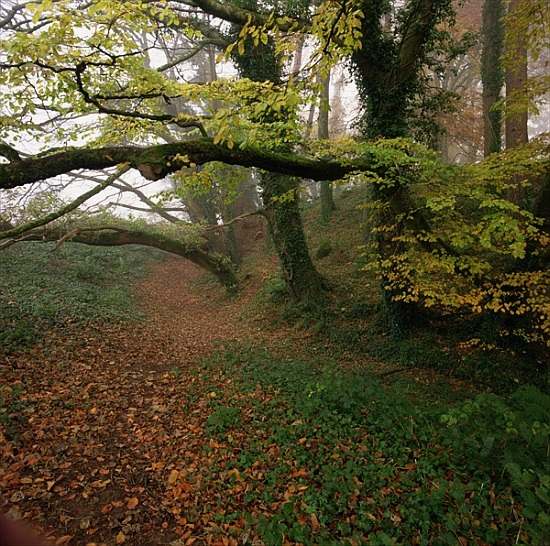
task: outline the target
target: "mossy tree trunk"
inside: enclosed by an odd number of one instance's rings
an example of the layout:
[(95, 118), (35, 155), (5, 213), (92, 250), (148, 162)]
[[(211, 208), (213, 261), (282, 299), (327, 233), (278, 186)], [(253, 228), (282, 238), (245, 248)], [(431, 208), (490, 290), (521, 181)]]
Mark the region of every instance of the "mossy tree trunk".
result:
[[(518, 101), (518, 97), (525, 92), (528, 75), (528, 54), (525, 37), (514, 32), (507, 32), (506, 39), (507, 54), (510, 59), (507, 64), (505, 73), (506, 95), (507, 108), (510, 103)], [(511, 149), (528, 143), (528, 110), (526, 106), (518, 111), (507, 115), (505, 119), (505, 139), (506, 149)], [(522, 205), (525, 199), (525, 193), (522, 188), (519, 179), (515, 176), (513, 187), (508, 194), (508, 199), (518, 205)], [(510, 0), (508, 11), (508, 18), (518, 17), (521, 6), (521, 0)]]
[[(316, 304), (322, 301), (326, 286), (321, 276), (313, 264), (307, 244), (299, 207), (299, 193), (297, 180), (287, 175), (263, 172), (258, 185), (261, 189), (268, 229), (276, 251), (289, 294), (295, 301)], [(235, 53), (233, 58), (242, 76), (255, 81), (270, 81), (277, 84), (281, 83), (282, 66), (271, 40), (255, 47), (247, 47), (242, 55)], [(257, 8), (255, 0), (251, 0), (248, 9)], [(289, 152), (288, 146), (282, 145), (278, 151)], [(241, 29), (235, 27), (236, 32)]]
[[(390, 3), (380, 0), (364, 0), (363, 5), (364, 16), (362, 23), (363, 47), (353, 54), (352, 63), (361, 104), (364, 112), (360, 127), (364, 138), (392, 138), (410, 136), (410, 122), (415, 112), (415, 100), (422, 91), (422, 67), (426, 63), (429, 50), (436, 39), (437, 26), (452, 10), (449, 0), (420, 0), (414, 3), (405, 4), (401, 10), (403, 23), (397, 23), (397, 32), (387, 33), (382, 25), (391, 8)], [(382, 273), (381, 284), (384, 304), (395, 335), (405, 335), (417, 321), (420, 314), (417, 306), (395, 300), (397, 294), (391, 280), (392, 272), (386, 271)], [(377, 186), (373, 187), (373, 198), (381, 202), (382, 214), (379, 223), (392, 225), (405, 212), (412, 210), (412, 201), (409, 189), (402, 181), (384, 189)], [(405, 222), (400, 222), (392, 232), (383, 231), (376, 237), (380, 262), (391, 263), (396, 254), (402, 251), (395, 239), (406, 229)]]
[(299, 189), (297, 179), (266, 172), (262, 177), (263, 196), (265, 211), (269, 232), (279, 258), (283, 275), (290, 295), (297, 301), (315, 304), (319, 302), (326, 287), (323, 279), (316, 269), (311, 259), (304, 232), (299, 206)]
[(499, 152), (502, 146), (502, 112), (495, 107), (500, 98), (504, 77), (502, 62), (504, 32), (503, 23), (504, 9), (503, 0), (485, 0), (483, 8), (482, 27), (482, 42), (481, 75), (483, 87), (484, 144), (484, 155), (487, 156), (492, 153)]
[[(506, 94), (507, 100), (513, 99), (517, 99), (517, 95), (523, 91), (527, 82), (528, 72), (528, 55), (525, 36), (509, 35), (506, 41), (507, 55), (514, 59), (506, 68), (505, 80), (506, 86)], [(509, 149), (523, 145), (528, 143), (528, 112), (526, 107), (524, 110), (513, 114), (506, 117), (505, 124), (505, 128), (506, 148)], [(520, 0), (510, 0), (508, 11), (508, 17), (518, 17), (521, 6)]]

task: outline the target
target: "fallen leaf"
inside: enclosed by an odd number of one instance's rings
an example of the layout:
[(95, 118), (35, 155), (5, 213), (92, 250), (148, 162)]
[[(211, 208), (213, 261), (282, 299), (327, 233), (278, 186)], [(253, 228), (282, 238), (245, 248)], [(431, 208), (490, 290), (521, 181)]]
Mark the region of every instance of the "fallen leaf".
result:
[(317, 517), (315, 513), (312, 513), (310, 516), (311, 525), (314, 532), (318, 532), (320, 528), (320, 524)]
[(171, 471), (168, 478), (168, 484), (171, 485), (175, 483), (178, 478), (179, 474), (179, 472), (175, 469)]
[(121, 531), (116, 535), (116, 539), (115, 540), (117, 545), (123, 544), (126, 540), (126, 538), (125, 534)]
[(127, 508), (131, 510), (135, 509), (139, 503), (139, 499), (137, 497), (133, 497), (127, 500)]
[(229, 478), (233, 477), (234, 479), (238, 481), (241, 480), (241, 476), (239, 470), (235, 468), (232, 469), (227, 472), (228, 479)]

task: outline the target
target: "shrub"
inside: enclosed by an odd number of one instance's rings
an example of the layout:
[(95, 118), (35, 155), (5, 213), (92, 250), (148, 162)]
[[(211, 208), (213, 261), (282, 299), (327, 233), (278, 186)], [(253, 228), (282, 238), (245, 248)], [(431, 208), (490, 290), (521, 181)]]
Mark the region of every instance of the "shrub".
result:
[(263, 294), (271, 301), (275, 303), (279, 303), (283, 301), (288, 297), (288, 293), (285, 281), (279, 276), (275, 276), (268, 279), (265, 283), (262, 290)]
[(322, 240), (324, 241), (321, 241), (316, 251), (315, 255), (317, 259), (322, 259), (330, 255), (333, 249), (332, 246), (331, 242), (327, 240)]

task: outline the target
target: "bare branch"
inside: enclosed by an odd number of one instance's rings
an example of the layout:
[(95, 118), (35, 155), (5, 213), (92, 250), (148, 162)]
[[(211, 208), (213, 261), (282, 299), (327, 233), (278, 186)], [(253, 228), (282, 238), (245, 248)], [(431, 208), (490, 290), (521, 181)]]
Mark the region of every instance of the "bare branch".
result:
[(0, 239), (11, 238), (16, 237), (21, 234), (52, 222), (74, 210), (90, 198), (97, 194), (110, 185), (123, 174), (129, 170), (129, 167), (122, 167), (108, 177), (100, 184), (94, 188), (83, 194), (70, 203), (59, 209), (42, 217), (11, 229), (0, 233)]

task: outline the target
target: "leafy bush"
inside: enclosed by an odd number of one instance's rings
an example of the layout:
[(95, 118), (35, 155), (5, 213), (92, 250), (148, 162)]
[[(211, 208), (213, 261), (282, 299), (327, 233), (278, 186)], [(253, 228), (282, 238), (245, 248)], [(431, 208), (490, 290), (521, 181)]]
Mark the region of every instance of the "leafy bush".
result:
[(275, 276), (268, 279), (265, 283), (262, 289), (263, 294), (271, 301), (275, 303), (279, 303), (287, 299), (288, 295), (288, 291), (284, 279), (279, 276)]
[(318, 259), (322, 259), (330, 255), (332, 251), (332, 246), (331, 242), (327, 240), (323, 240), (319, 245), (316, 251), (315, 257)]
[[(521, 190), (532, 202), (537, 194), (536, 187), (548, 169), (548, 136), (544, 136), (528, 145), (490, 156), (482, 162), (466, 166), (443, 165), (433, 153), (405, 140), (380, 143), (386, 155), (395, 154), (397, 168), (382, 179), (366, 180), (382, 198), (368, 201), (371, 241), (365, 246), (366, 270), (374, 270), (381, 276), (395, 301), (413, 304), (446, 316), (461, 316), (475, 319), (491, 316), (497, 329), (496, 340), (508, 344), (511, 338), (538, 351), (550, 348), (550, 291), (544, 288), (550, 285), (550, 273), (545, 265), (548, 255), (550, 240), (542, 227), (543, 221), (536, 217), (537, 211), (514, 203), (509, 198), (510, 191), (521, 185)], [(400, 206), (405, 208), (400, 215), (387, 214), (386, 188), (402, 188)]]

